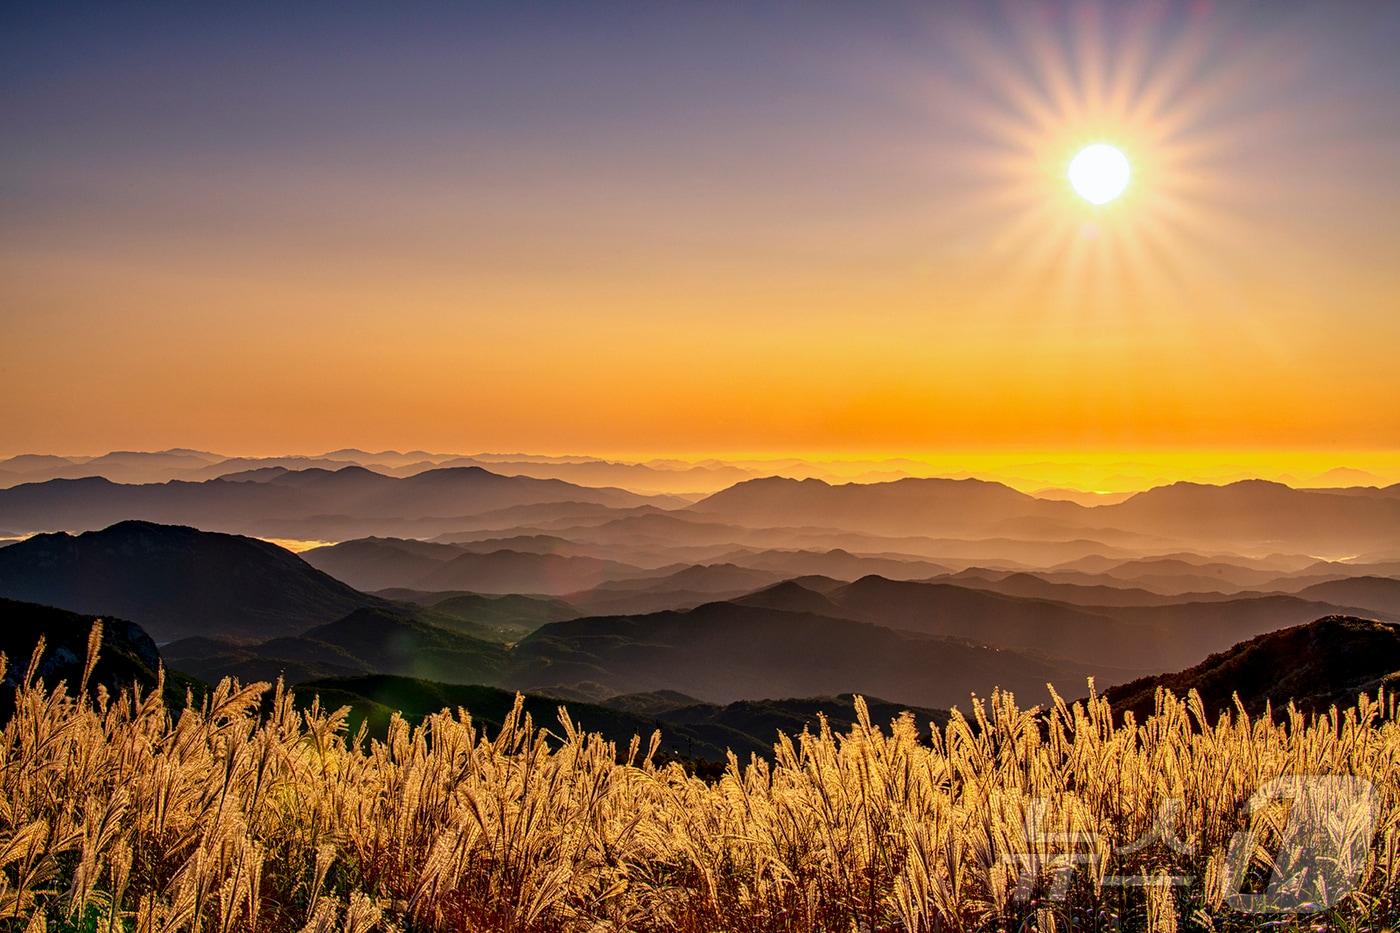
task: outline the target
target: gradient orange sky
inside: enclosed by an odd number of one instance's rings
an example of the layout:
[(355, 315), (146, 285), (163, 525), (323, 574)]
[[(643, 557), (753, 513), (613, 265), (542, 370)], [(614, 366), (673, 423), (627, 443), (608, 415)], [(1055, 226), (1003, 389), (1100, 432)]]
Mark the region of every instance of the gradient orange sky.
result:
[[(340, 447), (670, 453), (742, 451), (1139, 450), (1400, 450), (1400, 59), (1400, 6), (1282, 1), (1278, 4), (716, 5), (578, 4), (334, 8), (7, 5), (0, 17), (5, 142), (0, 145), (0, 454), (188, 446), (250, 455)], [(1100, 210), (1074, 199), (1062, 171), (1077, 146), (1101, 138), (1123, 146), (1135, 168), (1127, 196)]]

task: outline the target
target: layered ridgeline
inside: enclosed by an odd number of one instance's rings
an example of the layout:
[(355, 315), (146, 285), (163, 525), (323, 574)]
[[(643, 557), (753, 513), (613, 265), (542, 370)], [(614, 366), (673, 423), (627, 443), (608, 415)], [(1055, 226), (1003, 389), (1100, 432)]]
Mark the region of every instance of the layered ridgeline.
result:
[(155, 452), (115, 451), (96, 456), (22, 455), (0, 460), (0, 486), (91, 477), (132, 484), (155, 484), (175, 481), (194, 482), (227, 477), (243, 479), (272, 479), (284, 473), (312, 469), (336, 471), (348, 467), (363, 467), (382, 474), (405, 477), (436, 469), (480, 467), (502, 475), (562, 480), (588, 486), (612, 486), (653, 493), (709, 493), (760, 474), (756, 465), (743, 466), (712, 461), (696, 464), (673, 461), (630, 463), (583, 457), (552, 457), (490, 454), (462, 455), (421, 451), (369, 451), (347, 448), (310, 456), (230, 457), (207, 451), (176, 449)]
[[(235, 646), (212, 639), (191, 638), (165, 646), (166, 657), (139, 625), (111, 617), (102, 620), (99, 661), (87, 675), (90, 690), (102, 685), (110, 696), (135, 686), (148, 693), (156, 686), (158, 668), (166, 666), (166, 702), (179, 707), (190, 689), (197, 702), (219, 678), (231, 674), (247, 682), (283, 677), (296, 685), (300, 705), (350, 706), (352, 729), (366, 723), (372, 735), (382, 735), (396, 711), (412, 724), (442, 709), (467, 709), (481, 725), (498, 729), (515, 703), (516, 691), (489, 685), (512, 664), (501, 645), (458, 636), (415, 619), (378, 610), (360, 610), (340, 622), (258, 646)], [(1400, 625), (1344, 616), (1331, 616), (1239, 643), (1182, 671), (1139, 679), (1104, 691), (1116, 710), (1144, 718), (1155, 709), (1162, 689), (1181, 697), (1196, 691), (1209, 718), (1237, 707), (1259, 716), (1269, 707), (1282, 716), (1291, 702), (1305, 713), (1319, 713), (1400, 684)], [(802, 696), (804, 684), (787, 682), (780, 672), (771, 684), (771, 696), (715, 704), (671, 688), (612, 694), (596, 681), (572, 687), (539, 687), (525, 694), (525, 709), (540, 722), (550, 722), (562, 704), (578, 724), (625, 746), (632, 736), (662, 730), (664, 753), (694, 760), (722, 761), (727, 750), (770, 756), (775, 735), (819, 728), (822, 718), (839, 730), (853, 724), (853, 696)], [(75, 687), (82, 680), (95, 620), (91, 616), (10, 600), (0, 600), (0, 650), (8, 659), (0, 703), (7, 711), (11, 692), (28, 673), (52, 686), (62, 680)], [(909, 711), (919, 728), (948, 721), (940, 709), (868, 698), (872, 714), (884, 721)], [(695, 678), (701, 689), (724, 691), (704, 681), (703, 668), (681, 670), (672, 682)], [(527, 688), (529, 660), (515, 659), (514, 676)], [(657, 650), (666, 637), (664, 622), (658, 625), (647, 650)], [(31, 659), (42, 638), (47, 646), (31, 669)], [(892, 664), (892, 683), (899, 684), (900, 667)], [(647, 681), (644, 664), (633, 676)], [(559, 637), (547, 629), (540, 634), (546, 640)], [(967, 660), (953, 651), (952, 662)]]
[(466, 546), (393, 538), (369, 538), (308, 550), (303, 556), (310, 564), (356, 586), (369, 590), (396, 588), (436, 591), (465, 590), (486, 593), (548, 593), (561, 594), (589, 588), (604, 582), (647, 575), (643, 568), (590, 556), (519, 550), (514, 542), (502, 542), (505, 546), (485, 552)]
[(1053, 679), (1074, 685), (1089, 673), (1112, 678), (1101, 666), (1047, 660), (1027, 654), (837, 617), (721, 602), (655, 617), (598, 617), (551, 623), (524, 636), (474, 615), (491, 602), (449, 594), (435, 602), (398, 602), (352, 590), (283, 549), (253, 539), (128, 521), (100, 532), (36, 537), (0, 550), (0, 593), (95, 615), (110, 612), (149, 627), (176, 667), (210, 680), (229, 673), (250, 681), (284, 674), (292, 680), (380, 673), (602, 698), (617, 694), (673, 688), (708, 703), (787, 695), (828, 695), (857, 691), (932, 707), (962, 701), (970, 690), (988, 692), (997, 684), (1030, 691)]
[[(1047, 682), (1074, 696), (1090, 676), (1106, 685), (1192, 664), (1245, 638), (1350, 609), (1293, 594), (1261, 593), (1149, 605), (1097, 606), (1008, 594), (942, 581), (891, 580), (871, 575), (850, 582), (812, 575), (748, 590), (771, 573), (725, 564), (646, 570), (566, 597), (391, 589), (372, 595), (353, 589), (281, 548), (249, 538), (126, 521), (97, 533), (40, 536), (0, 549), (0, 595), (136, 621), (163, 643), (172, 666), (211, 681), (228, 674), (248, 680), (285, 676), (291, 682), (376, 675), (521, 689), (590, 701), (673, 689), (706, 703), (857, 692), (932, 708), (947, 707), (999, 687), (1038, 698)], [(686, 604), (674, 609), (611, 615), (591, 613), (588, 607), (640, 598)], [(1352, 590), (1388, 598), (1389, 587), (1364, 578)], [(729, 599), (709, 599), (705, 589), (745, 589)], [(413, 544), (390, 546), (388, 554), (411, 553)]]
[[(27, 678), (51, 688), (63, 681), (75, 692), (82, 683), (94, 697), (101, 686), (109, 698), (134, 689), (148, 696), (164, 678), (166, 705), (178, 711), (189, 697), (199, 704), (218, 680), (232, 672), (246, 683), (283, 677), (296, 682), (296, 700), (303, 709), (318, 701), (323, 708), (350, 707), (350, 729), (366, 725), (371, 735), (383, 738), (395, 713), (413, 725), (444, 709), (466, 709), (481, 728), (500, 730), (517, 702), (518, 692), (461, 680), (493, 680), (500, 666), (499, 646), (476, 646), (486, 657), (463, 650), (470, 643), (406, 618), (375, 618), (382, 610), (362, 610), (336, 624), (290, 638), (261, 658), (253, 652), (215, 664), (213, 656), (200, 654), (197, 638), (169, 645), (162, 651), (139, 625), (112, 617), (102, 618), (0, 598), (0, 650), (7, 662), (0, 684), (0, 723), (11, 713), (14, 690)], [(791, 734), (820, 727), (822, 717), (834, 728), (845, 729), (855, 722), (852, 696), (747, 700), (727, 705), (708, 704), (674, 690), (650, 694), (618, 696), (601, 705), (572, 697), (525, 694), (522, 709), (544, 725), (553, 724), (564, 705), (579, 728), (595, 732), (625, 748), (633, 737), (662, 732), (661, 751), (666, 755), (702, 762), (722, 763), (727, 753), (769, 755), (779, 732)], [(870, 710), (886, 719), (910, 712), (918, 729), (947, 721), (945, 712), (870, 698)], [(97, 662), (89, 671), (85, 665), (95, 646)]]
[[(529, 577), (529, 588), (549, 592), (574, 610), (573, 616), (646, 616), (664, 610), (687, 610), (718, 602), (731, 609), (706, 609), (707, 616), (761, 609), (872, 623), (883, 628), (967, 640), (993, 647), (1086, 663), (1101, 672), (1126, 674), (1186, 666), (1243, 638), (1341, 612), (1396, 619), (1398, 580), (1369, 576), (1330, 579), (1339, 573), (1365, 571), (1368, 567), (1278, 557), (1264, 562), (1237, 558), (1238, 564), (1192, 555), (1140, 559), (1086, 559), (1047, 570), (1012, 571), (975, 567), (922, 580), (891, 579), (870, 573), (850, 581), (816, 574), (789, 578), (773, 567), (801, 568), (815, 564), (858, 575), (871, 565), (917, 575), (930, 569), (924, 560), (827, 552), (731, 550), (722, 555), (725, 563), (614, 569), (618, 577), (583, 591), (567, 592), (579, 580), (566, 572)], [(376, 540), (350, 542), (307, 552), (306, 559), (328, 570), (378, 582), (400, 575), (407, 581), (429, 580), (439, 567), (485, 556), (523, 568), (539, 557), (512, 550), (485, 555), (455, 550), (479, 545)], [(1230, 592), (1177, 592), (1182, 588), (1215, 586)], [(622, 630), (636, 622), (618, 618), (602, 625)], [(616, 664), (580, 658), (580, 663), (610, 668)]]
[(1202, 547), (1297, 549), (1305, 553), (1357, 553), (1396, 546), (1395, 529), (1400, 526), (1400, 487), (1300, 491), (1279, 483), (1251, 480), (1217, 486), (1183, 482), (1152, 489), (1116, 503), (1093, 507), (1025, 495), (1003, 485), (979, 480), (907, 479), (886, 483), (832, 485), (822, 481), (769, 478), (747, 481), (698, 502), (691, 509), (712, 518), (753, 524), (834, 527), (883, 536), (971, 535), (1037, 538), (1048, 534), (1121, 542), (1129, 534)]

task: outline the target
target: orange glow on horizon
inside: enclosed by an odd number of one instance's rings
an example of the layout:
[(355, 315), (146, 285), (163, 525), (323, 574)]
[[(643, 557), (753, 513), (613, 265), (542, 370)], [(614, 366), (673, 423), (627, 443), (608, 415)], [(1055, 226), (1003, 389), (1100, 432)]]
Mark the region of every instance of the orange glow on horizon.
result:
[[(1175, 32), (1161, 23), (1162, 4), (1083, 4), (1011, 6), (1002, 23), (932, 11), (923, 54), (861, 47), (815, 58), (844, 93), (817, 101), (763, 84), (743, 106), (717, 91), (693, 112), (659, 105), (581, 115), (522, 110), (494, 136), (459, 118), (352, 147), (312, 126), (214, 154), (161, 141), (34, 190), (76, 192), (57, 209), (49, 199), (0, 243), (4, 446), (15, 452), (189, 447), (248, 452), (331, 450), (353, 439), (442, 450), (617, 451), (978, 451), (991, 462), (1007, 450), (1156, 451), (1188, 472), (1247, 452), (1254, 469), (1285, 473), (1329, 450), (1400, 451), (1400, 382), (1392, 358), (1400, 340), (1397, 194), (1371, 182), (1388, 143), (1326, 131), (1326, 121), (1365, 116), (1300, 92), (1313, 23), (1252, 28), (1246, 14), (1196, 5)], [(1131, 160), (1131, 181), (1120, 198), (1091, 206), (1065, 182), (1070, 158), (1094, 141), (1113, 141)], [(1327, 466), (1362, 466), (1366, 457), (1326, 453)]]

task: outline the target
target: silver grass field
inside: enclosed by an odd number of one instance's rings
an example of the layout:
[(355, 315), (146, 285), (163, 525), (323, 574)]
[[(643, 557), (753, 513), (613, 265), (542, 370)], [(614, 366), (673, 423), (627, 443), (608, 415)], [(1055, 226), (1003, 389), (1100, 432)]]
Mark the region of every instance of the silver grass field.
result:
[[(1160, 696), (1156, 713), (1143, 722), (1121, 721), (1101, 698), (1023, 709), (1006, 693), (976, 703), (922, 744), (912, 720), (872, 724), (861, 702), (855, 728), (778, 737), (772, 761), (730, 762), (721, 777), (706, 781), (655, 757), (655, 738), (620, 749), (575, 727), (564, 710), (547, 730), (516, 711), (496, 736), (487, 735), (465, 710), (443, 710), (416, 727), (395, 719), (384, 741), (346, 734), (347, 710), (297, 709), (282, 685), (221, 683), (199, 704), (172, 710), (157, 691), (109, 696), (103, 688), (37, 682), (23, 676), (0, 745), (0, 928), (26, 931), (445, 930), (560, 931), (1369, 930), (1385, 929), (1397, 915), (1397, 860), (1400, 856), (1400, 729), (1393, 700), (1361, 697), (1355, 707), (1307, 720), (1295, 712), (1252, 719), (1239, 710), (1208, 718), (1197, 697)], [(1338, 775), (1369, 792), (1364, 801), (1314, 796), (1309, 846), (1290, 848), (1288, 802), (1247, 806), (1261, 786)], [(1270, 888), (1270, 873), (1293, 880)], [(94, 629), (87, 670), (97, 658)]]

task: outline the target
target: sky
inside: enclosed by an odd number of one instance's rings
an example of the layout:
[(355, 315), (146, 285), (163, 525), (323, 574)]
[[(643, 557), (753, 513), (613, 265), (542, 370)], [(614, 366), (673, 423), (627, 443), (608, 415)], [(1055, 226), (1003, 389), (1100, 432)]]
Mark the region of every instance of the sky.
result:
[[(1400, 55), (1400, 4), (1282, 0), (1209, 3), (813, 3), (5, 3), (0, 21), (0, 454), (195, 447), (248, 455), (358, 447), (694, 455), (783, 452), (889, 454), (950, 451), (1161, 451), (1173, 457), (1385, 457), (1400, 449)], [(1121, 147), (1134, 172), (1124, 197), (1098, 208), (1074, 197), (1063, 172), (1075, 150), (1094, 141)]]

